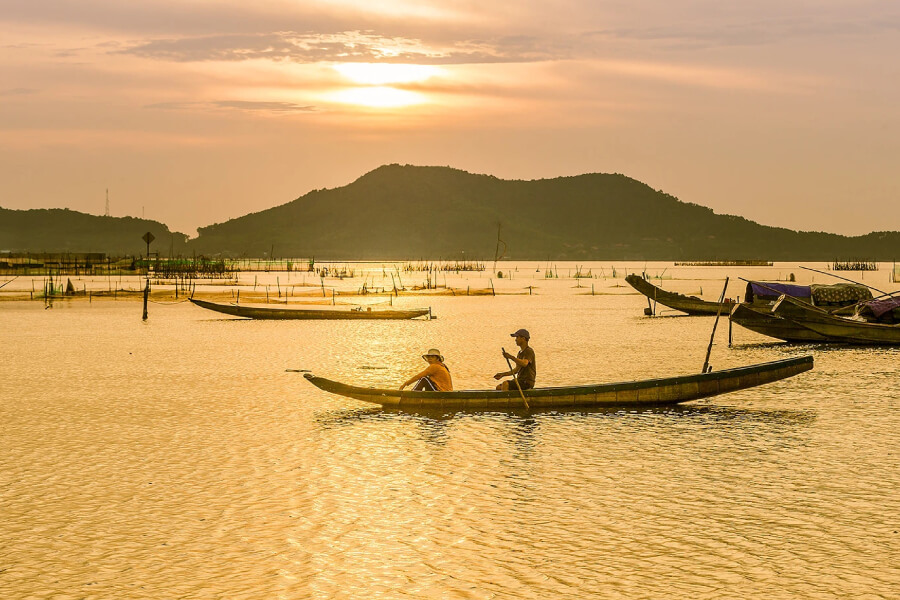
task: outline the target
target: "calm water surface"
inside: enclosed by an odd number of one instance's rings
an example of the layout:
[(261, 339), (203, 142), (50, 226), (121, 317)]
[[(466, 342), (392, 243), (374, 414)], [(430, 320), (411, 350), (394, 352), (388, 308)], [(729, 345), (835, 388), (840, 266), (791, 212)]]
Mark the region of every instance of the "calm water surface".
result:
[[(152, 304), (145, 324), (137, 301), (75, 301), (46, 308), (39, 302), (0, 302), (0, 399), (0, 598), (897, 598), (900, 594), (900, 471), (898, 458), (900, 349), (784, 345), (739, 328), (729, 349), (727, 320), (720, 323), (711, 363), (718, 369), (805, 354), (815, 356), (815, 370), (776, 384), (670, 408), (592, 412), (410, 414), (387, 412), (319, 391), (290, 369), (305, 369), (341, 381), (394, 387), (425, 364), (418, 355), (433, 345), (443, 350), (458, 389), (493, 386), (492, 374), (506, 368), (499, 347), (514, 348), (509, 332), (530, 328), (543, 386), (624, 380), (699, 372), (714, 321), (710, 317), (643, 317), (645, 301), (616, 280), (528, 280), (524, 267), (501, 290), (537, 285), (532, 296), (400, 298), (403, 306), (431, 305), (438, 320), (402, 322), (258, 322), (226, 319), (188, 304)], [(662, 283), (668, 289), (718, 296), (720, 270)]]

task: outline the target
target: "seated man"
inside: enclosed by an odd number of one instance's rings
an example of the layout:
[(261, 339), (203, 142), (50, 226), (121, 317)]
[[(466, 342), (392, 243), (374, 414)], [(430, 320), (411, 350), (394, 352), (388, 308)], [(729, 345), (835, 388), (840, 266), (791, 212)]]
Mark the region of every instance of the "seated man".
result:
[(401, 385), (399, 389), (402, 390), (409, 385), (416, 382), (413, 390), (430, 391), (452, 391), (452, 380), (448, 367), (443, 363), (444, 359), (439, 350), (432, 348), (422, 355), (424, 360), (428, 362), (428, 366), (422, 371), (409, 379)]
[(509, 336), (515, 337), (515, 342), (521, 348), (516, 357), (505, 351), (503, 353), (504, 358), (511, 361), (514, 365), (511, 371), (497, 373), (493, 377), (498, 380), (508, 376), (515, 376), (514, 382), (504, 381), (495, 388), (501, 390), (514, 390), (518, 387), (522, 390), (533, 389), (536, 379), (536, 372), (535, 351), (529, 346), (530, 334), (526, 329), (520, 329)]

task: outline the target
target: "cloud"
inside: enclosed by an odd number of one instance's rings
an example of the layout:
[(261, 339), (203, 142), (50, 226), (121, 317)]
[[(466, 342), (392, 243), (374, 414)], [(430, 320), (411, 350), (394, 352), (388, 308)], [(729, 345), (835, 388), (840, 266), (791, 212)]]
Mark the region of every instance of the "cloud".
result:
[(779, 13), (764, 19), (758, 14), (731, 13), (702, 19), (628, 23), (627, 19), (615, 27), (597, 28), (596, 24), (605, 20), (593, 15), (583, 23), (535, 31), (532, 26), (517, 29), (513, 21), (509, 28), (514, 34), (504, 34), (472, 24), (442, 30), (438, 27), (419, 25), (411, 29), (396, 22), (382, 24), (379, 29), (353, 30), (284, 31), (184, 36), (143, 40), (109, 51), (152, 59), (180, 62), (266, 60), (300, 63), (333, 62), (384, 62), (444, 65), (528, 62), (574, 59), (609, 58), (610, 52), (622, 53), (637, 50), (641, 53), (678, 50), (687, 51), (721, 47), (773, 45), (799, 39), (864, 38), (882, 32), (892, 33), (900, 31), (900, 14), (886, 13), (877, 17), (831, 12), (812, 14), (800, 11), (793, 13)]
[(315, 106), (297, 104), (288, 102), (268, 101), (244, 101), (228, 100), (226, 101), (198, 102), (164, 102), (145, 105), (144, 108), (162, 110), (201, 110), (218, 109), (233, 110), (266, 112), (282, 114), (306, 112), (313, 112), (317, 110)]
[(382, 35), (369, 31), (348, 31), (335, 33), (313, 33), (279, 32), (260, 34), (222, 35), (152, 40), (113, 52), (153, 59), (177, 62), (267, 60), (303, 63), (330, 62), (380, 62), (430, 64), (462, 64), (541, 61), (567, 58), (575, 55), (569, 43), (533, 36), (504, 36), (493, 39), (469, 39), (443, 44), (429, 44), (418, 39)]
[(288, 102), (264, 101), (217, 101), (212, 103), (213, 105), (221, 108), (242, 110), (247, 111), (263, 111), (280, 113), (303, 112), (312, 112), (317, 109), (313, 106), (303, 106)]
[(39, 90), (35, 89), (27, 88), (12, 88), (10, 89), (0, 90), (0, 97), (5, 96), (30, 95), (38, 93)]
[(828, 10), (823, 6), (812, 12), (797, 10), (776, 10), (768, 14), (761, 10), (744, 13), (739, 12), (691, 20), (677, 19), (657, 25), (642, 22), (639, 26), (624, 26), (584, 31), (581, 37), (598, 41), (621, 42), (655, 43), (668, 48), (697, 48), (770, 45), (793, 40), (808, 40), (814, 38), (834, 39), (841, 37), (865, 38), (882, 32), (893, 33), (900, 31), (900, 12), (879, 10), (871, 12), (861, 9), (847, 13), (834, 9)]

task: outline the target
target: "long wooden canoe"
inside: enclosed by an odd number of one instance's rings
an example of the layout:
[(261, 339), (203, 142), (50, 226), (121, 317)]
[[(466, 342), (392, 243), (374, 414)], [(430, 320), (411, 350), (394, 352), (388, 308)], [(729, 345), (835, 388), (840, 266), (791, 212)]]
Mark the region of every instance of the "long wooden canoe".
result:
[[(574, 409), (580, 407), (615, 407), (622, 406), (675, 404), (749, 388), (784, 379), (813, 368), (813, 356), (803, 356), (708, 373), (638, 381), (566, 387), (539, 388), (525, 391), (530, 408)], [(310, 374), (305, 376), (314, 385), (330, 393), (388, 407), (408, 409), (432, 409), (513, 410), (523, 409), (524, 405), (518, 391), (472, 390), (445, 392), (404, 391), (347, 385)]]
[(316, 320), (373, 319), (410, 319), (430, 315), (430, 309), (426, 308), (399, 310), (401, 309), (378, 309), (366, 310), (358, 309), (304, 308), (296, 308), (226, 304), (205, 301), (191, 298), (191, 303), (206, 309), (233, 316), (254, 319), (286, 320), (291, 319)]
[(639, 275), (629, 274), (625, 279), (632, 287), (648, 298), (648, 302), (652, 301), (670, 308), (684, 312), (690, 315), (716, 315), (721, 309), (721, 314), (727, 315), (736, 303), (730, 300), (726, 300), (721, 303), (714, 301), (706, 301), (694, 296), (688, 296), (678, 293), (664, 290), (652, 284)]
[(883, 324), (869, 322), (855, 318), (846, 318), (833, 315), (826, 311), (809, 305), (789, 296), (782, 296), (773, 307), (773, 313), (832, 340), (851, 344), (872, 345), (900, 345), (900, 324)]
[(794, 322), (772, 313), (770, 305), (757, 305), (742, 303), (734, 307), (729, 317), (732, 322), (757, 333), (785, 341), (802, 343), (831, 341), (827, 337)]

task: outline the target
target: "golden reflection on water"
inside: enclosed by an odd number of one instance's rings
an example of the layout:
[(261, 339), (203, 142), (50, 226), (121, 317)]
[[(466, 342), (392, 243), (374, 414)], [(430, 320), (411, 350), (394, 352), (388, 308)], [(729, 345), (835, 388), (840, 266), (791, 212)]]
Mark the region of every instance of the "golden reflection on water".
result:
[(458, 388), (486, 388), (502, 365), (500, 346), (512, 347), (508, 334), (521, 326), (531, 329), (542, 385), (592, 383), (697, 372), (702, 364), (712, 322), (709, 318), (644, 319), (642, 298), (628, 294), (575, 295), (572, 281), (543, 282), (540, 295), (428, 299), (439, 319), (413, 322), (279, 323), (220, 319), (191, 305), (153, 306), (145, 324), (135, 302), (62, 303), (47, 311), (39, 302), (0, 304), (4, 377), (0, 379), (0, 597), (193, 598), (409, 598), (892, 597), (900, 584), (896, 453), (898, 349), (778, 345), (747, 331), (734, 331), (736, 345), (728, 349), (722, 323), (711, 363), (720, 368), (813, 353), (816, 369), (787, 381), (676, 407), (499, 413), (386, 411), (322, 392), (288, 369), (305, 368), (338, 381), (393, 387), (422, 366), (421, 350), (435, 345), (445, 354)]

